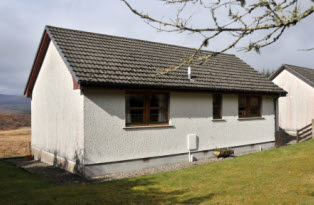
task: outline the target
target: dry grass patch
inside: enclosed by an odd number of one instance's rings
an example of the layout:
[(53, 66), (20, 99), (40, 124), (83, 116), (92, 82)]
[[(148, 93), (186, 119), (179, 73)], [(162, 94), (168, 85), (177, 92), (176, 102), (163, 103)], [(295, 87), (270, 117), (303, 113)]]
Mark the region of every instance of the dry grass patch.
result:
[(29, 144), (31, 141), (31, 129), (16, 129), (18, 130), (0, 131), (0, 158), (7, 157), (25, 156), (25, 155), (29, 154)]
[(31, 114), (16, 114), (0, 113), (0, 131), (5, 130), (13, 130), (18, 129), (22, 127), (30, 127), (31, 125)]

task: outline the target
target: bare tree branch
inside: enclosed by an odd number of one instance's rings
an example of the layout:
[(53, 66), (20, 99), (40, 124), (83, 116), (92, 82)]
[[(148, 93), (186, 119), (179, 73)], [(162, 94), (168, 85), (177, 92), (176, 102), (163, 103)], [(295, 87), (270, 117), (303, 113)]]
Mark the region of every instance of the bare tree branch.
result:
[(299, 49), (302, 51), (314, 51), (314, 46), (313, 48), (305, 49)]
[[(190, 65), (193, 61), (202, 63), (206, 62), (213, 57), (234, 47), (243, 39), (250, 36), (259, 31), (263, 31), (263, 37), (257, 40), (250, 40), (249, 44), (241, 49), (248, 51), (254, 50), (259, 53), (261, 48), (268, 46), (274, 43), (280, 38), (287, 28), (293, 26), (305, 18), (311, 15), (314, 11), (314, 6), (311, 6), (301, 11), (298, 0), (250, 0), (252, 1), (241, 0), (162, 0), (165, 4), (178, 5), (177, 13), (174, 19), (169, 18), (168, 20), (160, 19), (155, 18), (147, 14), (140, 12), (130, 5), (127, 0), (122, 0), (132, 12), (143, 19), (151, 26), (159, 31), (174, 32), (181, 32), (197, 33), (203, 36), (204, 40), (192, 55), (184, 60), (181, 64), (161, 69), (160, 75), (174, 71), (186, 65)], [(199, 27), (193, 27), (192, 22), (193, 15), (186, 17), (182, 14), (188, 5), (199, 5), (208, 10), (211, 17), (211, 26)], [(203, 47), (205, 47), (222, 33), (229, 33), (236, 39), (219, 51), (209, 55), (201, 56), (196, 57), (200, 52)], [(222, 10), (226, 15), (222, 18), (230, 21), (221, 23), (221, 11), (219, 17), (215, 13)]]

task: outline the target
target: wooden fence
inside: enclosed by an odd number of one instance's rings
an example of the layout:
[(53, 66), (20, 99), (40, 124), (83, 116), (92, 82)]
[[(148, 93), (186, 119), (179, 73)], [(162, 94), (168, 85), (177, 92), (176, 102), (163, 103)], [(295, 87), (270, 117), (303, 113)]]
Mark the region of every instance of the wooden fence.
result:
[(306, 138), (310, 136), (312, 136), (313, 130), (312, 125), (314, 123), (310, 123), (312, 124), (307, 125), (306, 126), (302, 128), (297, 130), (297, 144), (300, 140), (301, 139), (302, 139)]

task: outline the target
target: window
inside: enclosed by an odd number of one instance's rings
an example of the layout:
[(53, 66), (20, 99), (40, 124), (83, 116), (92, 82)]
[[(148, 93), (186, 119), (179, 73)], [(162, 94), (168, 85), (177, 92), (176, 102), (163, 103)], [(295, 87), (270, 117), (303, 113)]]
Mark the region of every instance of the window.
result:
[(239, 106), (238, 110), (239, 118), (252, 117), (261, 117), (261, 106), (262, 98), (259, 96), (248, 96), (240, 95), (239, 98)]
[(137, 93), (126, 93), (126, 126), (142, 126), (149, 125), (164, 124), (168, 124), (168, 107), (169, 93)]
[(220, 94), (214, 94), (213, 97), (213, 119), (222, 119), (222, 95)]

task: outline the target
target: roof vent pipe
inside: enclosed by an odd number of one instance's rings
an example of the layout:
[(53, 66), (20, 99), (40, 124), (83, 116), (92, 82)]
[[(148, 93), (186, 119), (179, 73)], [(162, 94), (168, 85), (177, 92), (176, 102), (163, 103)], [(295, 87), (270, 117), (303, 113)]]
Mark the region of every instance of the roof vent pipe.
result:
[(191, 79), (191, 67), (189, 65), (188, 70), (188, 79), (192, 80)]

